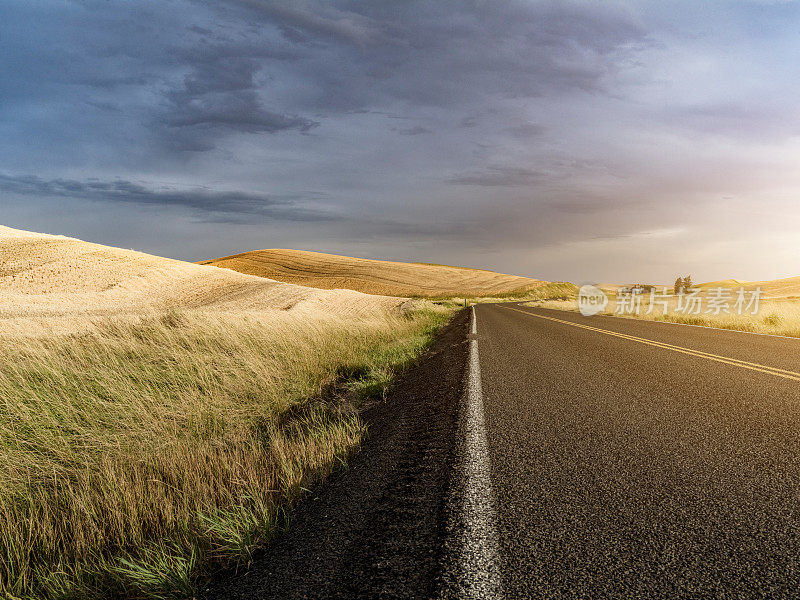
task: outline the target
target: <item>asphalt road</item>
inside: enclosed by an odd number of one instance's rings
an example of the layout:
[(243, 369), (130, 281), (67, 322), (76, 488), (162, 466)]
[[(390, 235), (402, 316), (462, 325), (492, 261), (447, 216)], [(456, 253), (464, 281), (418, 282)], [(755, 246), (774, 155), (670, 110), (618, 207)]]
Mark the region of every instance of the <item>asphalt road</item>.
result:
[[(608, 317), (583, 317), (578, 314), (506, 304), (477, 306), (471, 328), (464, 312), (440, 339), (433, 354), (403, 380), (375, 422), (376, 430), (350, 471), (334, 477), (300, 512), (297, 528), (271, 547), (248, 575), (217, 585), (215, 598), (431, 597), (450, 598), (800, 598), (800, 340)], [(349, 521), (336, 511), (353, 512)]]
[[(772, 374), (760, 366), (800, 372), (800, 341), (781, 338), (609, 317), (591, 317), (551, 310), (486, 305), (476, 310), (484, 407), (498, 533), (500, 570), (506, 596), (520, 598), (800, 598), (800, 382), (786, 373)], [(744, 360), (753, 365), (730, 364)]]

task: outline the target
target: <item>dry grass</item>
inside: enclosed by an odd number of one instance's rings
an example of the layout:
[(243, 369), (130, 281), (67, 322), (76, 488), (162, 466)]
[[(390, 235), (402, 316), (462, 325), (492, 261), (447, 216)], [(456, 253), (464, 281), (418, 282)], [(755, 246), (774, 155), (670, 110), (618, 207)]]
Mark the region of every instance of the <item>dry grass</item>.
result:
[[(686, 315), (674, 312), (675, 298), (671, 300), (669, 312), (664, 316), (661, 305), (656, 305), (650, 315), (646, 314), (649, 304), (649, 296), (645, 295), (642, 299), (642, 308), (639, 315), (622, 315), (626, 317), (686, 324), (768, 334), (800, 337), (800, 301), (791, 299), (772, 299), (762, 300), (757, 315), (745, 314), (740, 315), (735, 313), (717, 315), (704, 313), (696, 315)], [(577, 300), (553, 300), (532, 302), (527, 305), (573, 311), (578, 311)], [(615, 314), (615, 303), (613, 295), (603, 315)]]
[[(364, 433), (355, 406), (366, 397), (380, 396), (396, 371), (416, 358), (451, 311), (422, 302), (398, 308), (399, 300), (298, 288), (233, 273), (69, 240), (6, 230), (0, 233), (0, 354), (0, 583), (0, 595), (24, 598), (82, 598), (105, 597), (188, 598), (210, 566), (240, 566), (284, 521), (284, 513), (300, 495), (355, 449)], [(292, 299), (282, 311), (269, 301)], [(212, 292), (201, 290), (203, 277), (210, 278)], [(180, 279), (170, 287), (172, 274)]]
[(536, 279), (502, 274), (484, 270), (425, 263), (407, 263), (371, 260), (296, 250), (271, 249), (250, 252), (203, 262), (243, 273), (291, 283), (325, 289), (343, 288), (373, 294), (396, 296), (437, 298), (452, 297), (479, 297), (520, 295), (546, 283)]

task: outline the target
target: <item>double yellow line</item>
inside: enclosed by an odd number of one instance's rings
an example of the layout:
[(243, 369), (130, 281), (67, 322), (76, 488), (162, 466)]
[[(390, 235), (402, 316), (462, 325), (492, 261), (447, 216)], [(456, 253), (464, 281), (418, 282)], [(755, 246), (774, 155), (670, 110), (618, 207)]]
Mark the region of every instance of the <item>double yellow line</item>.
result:
[(509, 307), (503, 307), (526, 315), (560, 323), (596, 332), (669, 350), (685, 354), (764, 373), (800, 382), (800, 373), (759, 364), (691, 349), (645, 338), (630, 335), (547, 316), (529, 312)]

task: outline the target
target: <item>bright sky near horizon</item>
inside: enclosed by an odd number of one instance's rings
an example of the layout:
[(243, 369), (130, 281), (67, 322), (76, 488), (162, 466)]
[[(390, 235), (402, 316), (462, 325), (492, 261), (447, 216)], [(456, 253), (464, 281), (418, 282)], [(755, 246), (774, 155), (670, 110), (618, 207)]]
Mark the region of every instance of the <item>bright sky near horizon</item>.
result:
[(0, 8), (0, 224), (75, 237), (192, 261), (266, 247), (297, 248), (372, 258), (458, 264), (553, 280), (670, 283), (678, 274), (692, 274), (694, 281), (734, 278), (756, 280), (800, 275), (800, 2), (648, 2), (495, 0), (360, 1), (178, 0), (5, 0)]

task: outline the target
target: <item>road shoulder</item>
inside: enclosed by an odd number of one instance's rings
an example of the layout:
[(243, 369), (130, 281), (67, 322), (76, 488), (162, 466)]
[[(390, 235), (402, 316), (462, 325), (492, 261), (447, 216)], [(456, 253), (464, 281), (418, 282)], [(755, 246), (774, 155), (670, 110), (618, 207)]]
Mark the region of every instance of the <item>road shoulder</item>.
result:
[(322, 598), (429, 597), (434, 593), (441, 557), (445, 518), (445, 500), (450, 482), (457, 430), (457, 418), (469, 348), (467, 340), (469, 311), (460, 311), (438, 337), (421, 362), (402, 376), (384, 401), (363, 414), (370, 435), (346, 467), (336, 472), (295, 510), (290, 530), (278, 536), (258, 557), (247, 573), (219, 578), (211, 583), (203, 596), (208, 600), (266, 598)]

